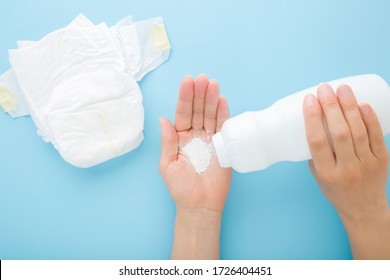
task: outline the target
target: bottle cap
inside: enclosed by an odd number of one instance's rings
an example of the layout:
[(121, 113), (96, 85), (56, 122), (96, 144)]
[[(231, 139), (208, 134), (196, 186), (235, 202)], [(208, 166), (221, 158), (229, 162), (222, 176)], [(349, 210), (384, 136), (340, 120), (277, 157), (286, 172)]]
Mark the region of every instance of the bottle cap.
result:
[(220, 167), (226, 168), (231, 167), (228, 157), (224, 142), (222, 136), (220, 132), (217, 132), (212, 138), (214, 149), (218, 159)]

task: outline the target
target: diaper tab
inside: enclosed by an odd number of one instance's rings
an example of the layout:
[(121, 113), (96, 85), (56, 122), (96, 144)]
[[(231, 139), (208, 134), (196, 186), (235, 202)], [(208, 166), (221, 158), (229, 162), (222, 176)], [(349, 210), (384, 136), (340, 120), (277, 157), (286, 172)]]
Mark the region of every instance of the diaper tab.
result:
[(119, 52), (123, 54), (125, 65), (125, 72), (135, 79), (136, 81), (140, 81), (144, 75), (153, 70), (168, 59), (171, 47), (163, 21), (162, 17), (156, 17), (147, 20), (139, 21), (132, 23), (127, 23), (117, 24), (114, 35), (114, 39), (119, 47)]
[(156, 51), (163, 51), (168, 49), (171, 47), (167, 35), (165, 28), (163, 24), (162, 24), (159, 26), (154, 27), (150, 30), (150, 34), (152, 38), (153, 46)]
[(8, 112), (16, 108), (17, 106), (17, 104), (9, 88), (4, 84), (0, 84), (0, 105), (5, 112)]
[(16, 118), (24, 116), (29, 115), (29, 111), (25, 103), (22, 91), (20, 87), (14, 72), (12, 69), (10, 69), (4, 73), (0, 75), (0, 105), (6, 113), (7, 112), (12, 118)]

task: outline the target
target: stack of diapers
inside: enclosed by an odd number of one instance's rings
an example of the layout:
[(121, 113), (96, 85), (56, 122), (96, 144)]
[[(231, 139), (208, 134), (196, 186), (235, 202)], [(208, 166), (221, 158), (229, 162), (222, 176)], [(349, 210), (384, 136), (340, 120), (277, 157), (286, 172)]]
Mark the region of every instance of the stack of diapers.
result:
[(90, 167), (126, 153), (138, 147), (143, 139), (144, 114), (141, 91), (137, 83), (146, 74), (168, 59), (170, 47), (163, 22), (160, 17), (134, 23), (132, 16), (125, 18), (112, 27), (108, 27), (105, 23), (95, 25), (83, 15), (79, 15), (67, 26), (50, 33), (38, 41), (19, 41), (17, 49), (9, 50), (9, 58), (12, 68), (0, 76), (0, 105), (13, 118), (30, 115), (37, 127), (37, 132), (44, 140), (53, 144), (66, 162), (78, 167)]

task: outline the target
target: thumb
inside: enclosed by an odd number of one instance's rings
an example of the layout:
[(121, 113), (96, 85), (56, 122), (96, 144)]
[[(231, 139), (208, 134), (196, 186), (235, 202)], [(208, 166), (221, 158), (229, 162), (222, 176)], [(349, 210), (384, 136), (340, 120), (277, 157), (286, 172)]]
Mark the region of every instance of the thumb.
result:
[(161, 117), (160, 119), (161, 133), (161, 152), (160, 165), (167, 166), (171, 160), (177, 156), (178, 152), (178, 143), (177, 134), (175, 129), (169, 120)]

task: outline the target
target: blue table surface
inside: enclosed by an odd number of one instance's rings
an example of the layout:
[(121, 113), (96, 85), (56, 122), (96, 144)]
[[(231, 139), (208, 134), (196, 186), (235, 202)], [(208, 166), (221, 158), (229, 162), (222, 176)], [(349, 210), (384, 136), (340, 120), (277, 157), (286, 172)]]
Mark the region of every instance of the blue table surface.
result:
[[(127, 15), (133, 15), (137, 21), (157, 16), (163, 17), (172, 47), (170, 59), (139, 82), (144, 97), (145, 119), (145, 140), (139, 148), (125, 155), (89, 169), (80, 169), (67, 164), (50, 144), (45, 143), (36, 133), (36, 127), (29, 116), (14, 120), (0, 112), (0, 259), (169, 259), (172, 244), (175, 213), (175, 206), (159, 174), (160, 139), (159, 116), (165, 116), (173, 119), (179, 83), (184, 75), (204, 73), (220, 82), (222, 94), (228, 98), (232, 116), (245, 111), (265, 109), (279, 98), (321, 82), (355, 74), (376, 73), (390, 81), (390, 2), (380, 0), (362, 1), (206, 1), (144, 1), (140, 0), (126, 1), (113, 0), (89, 1), (32, 1), (6, 0), (0, 2), (0, 73), (10, 68), (7, 51), (16, 47), (16, 40), (38, 40), (48, 33), (66, 25), (81, 12), (96, 23), (104, 21), (111, 25)], [(309, 171), (307, 162), (294, 163), (285, 162), (276, 164), (263, 171), (244, 174), (234, 173), (230, 192), (224, 212), (221, 237), (221, 259), (352, 259), (346, 232), (335, 210), (324, 197)]]

